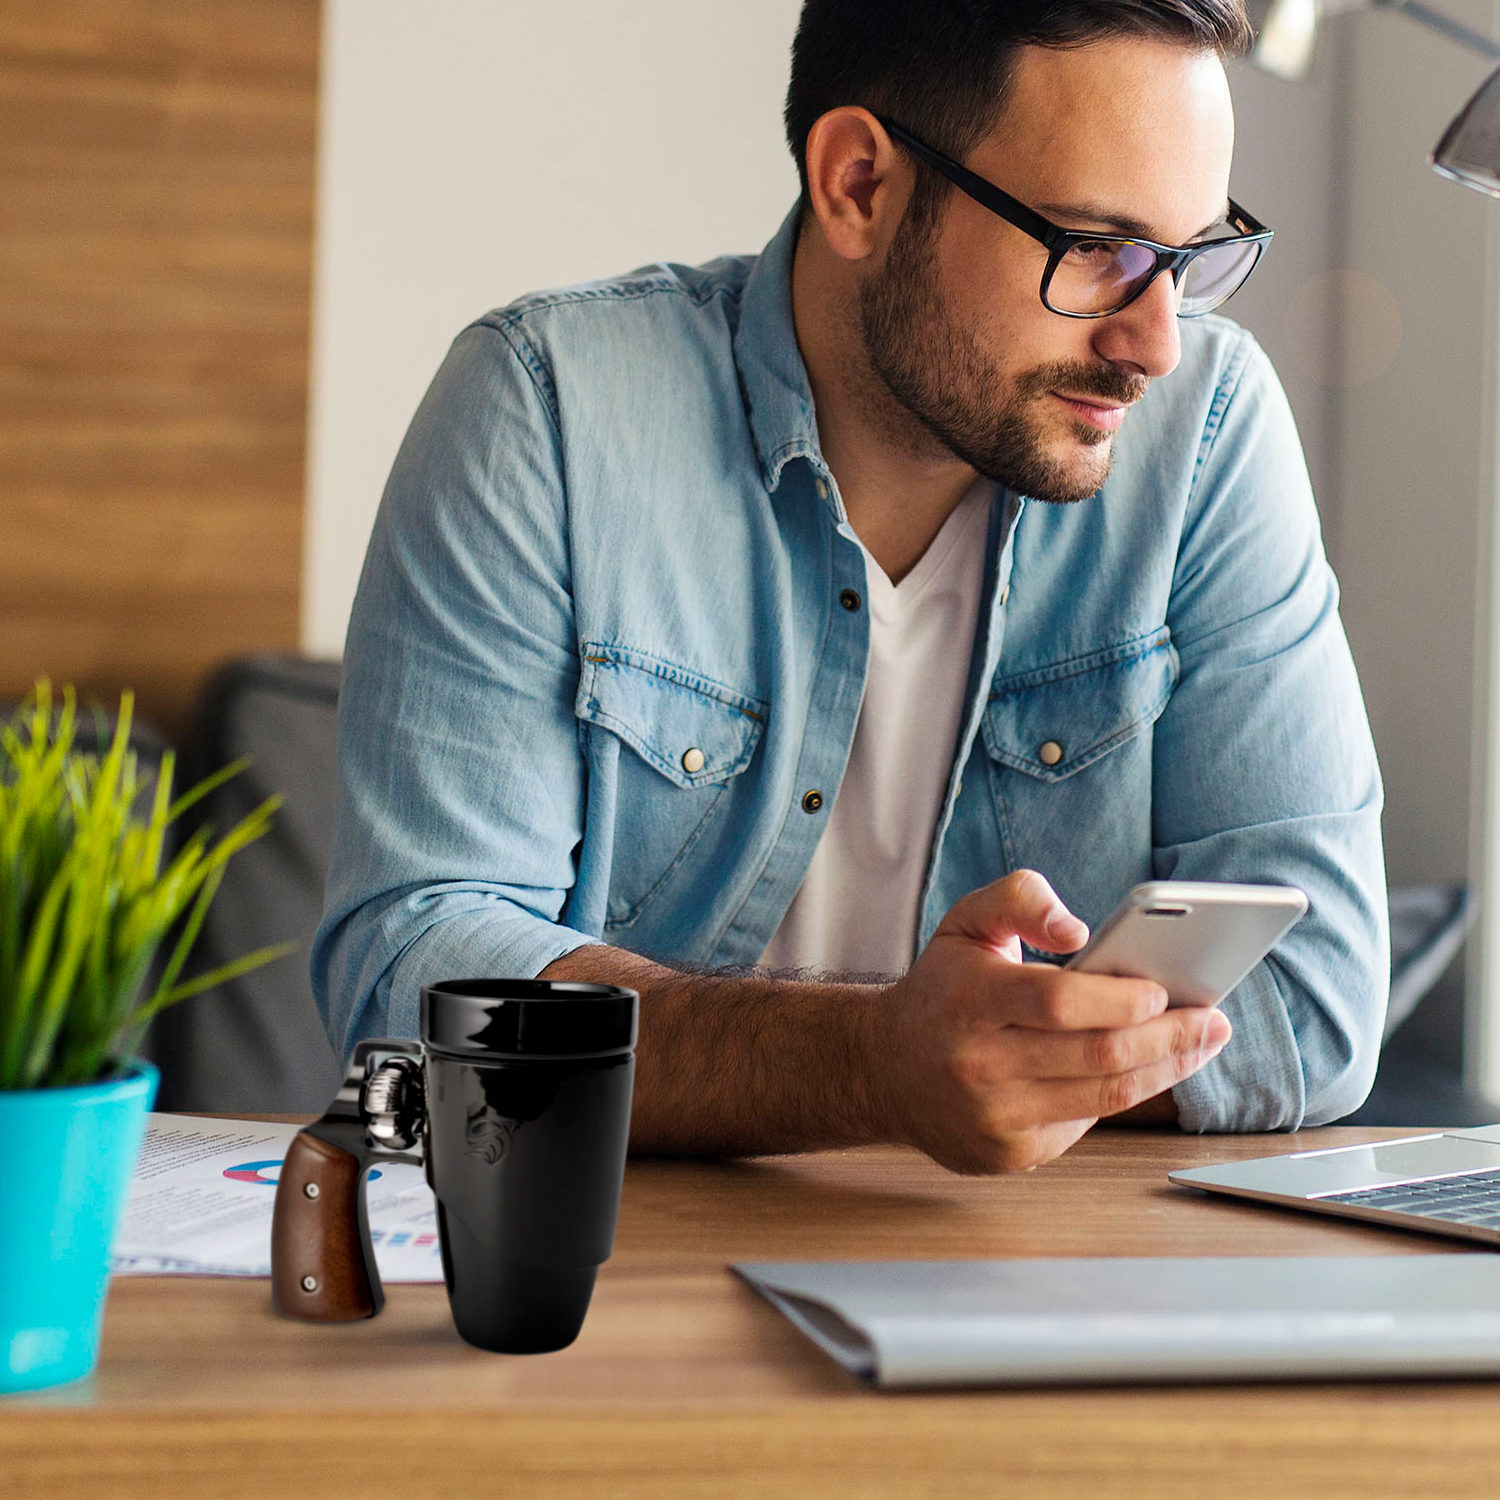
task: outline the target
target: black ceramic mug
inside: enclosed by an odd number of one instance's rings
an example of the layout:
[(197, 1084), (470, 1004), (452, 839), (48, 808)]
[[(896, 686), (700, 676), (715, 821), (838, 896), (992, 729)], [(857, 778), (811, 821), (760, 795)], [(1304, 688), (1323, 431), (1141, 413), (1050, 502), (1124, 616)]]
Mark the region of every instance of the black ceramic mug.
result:
[(272, 1236), (272, 1287), (274, 1307), (286, 1316), (317, 1321), (345, 1321), (374, 1315), (384, 1303), (367, 1220), (364, 1183), (369, 1168), (387, 1160), (421, 1161), (435, 1195), (444, 1274), (456, 1328), (468, 1342), (496, 1352), (525, 1353), (560, 1349), (575, 1340), (588, 1309), (598, 1267), (611, 1254), (625, 1164), (634, 1067), (638, 996), (631, 990), (596, 984), (475, 978), (431, 984), (421, 990), (421, 1044), (387, 1039), (358, 1043), (349, 1076), (325, 1115), (293, 1138), (278, 1182)]

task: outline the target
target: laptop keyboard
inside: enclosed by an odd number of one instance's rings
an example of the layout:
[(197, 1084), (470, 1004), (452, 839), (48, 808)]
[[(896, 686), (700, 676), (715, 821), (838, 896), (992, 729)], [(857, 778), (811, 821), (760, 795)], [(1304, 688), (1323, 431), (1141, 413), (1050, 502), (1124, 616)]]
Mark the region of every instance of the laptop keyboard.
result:
[(1377, 1187), (1320, 1196), (1319, 1201), (1388, 1210), (1453, 1222), (1500, 1229), (1500, 1169), (1418, 1182)]

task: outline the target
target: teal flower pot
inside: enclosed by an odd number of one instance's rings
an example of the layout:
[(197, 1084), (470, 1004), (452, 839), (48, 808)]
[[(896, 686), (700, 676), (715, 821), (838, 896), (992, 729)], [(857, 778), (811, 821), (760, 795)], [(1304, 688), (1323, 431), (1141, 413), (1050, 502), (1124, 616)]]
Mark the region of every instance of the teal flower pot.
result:
[(0, 1235), (0, 1393), (32, 1390), (82, 1378), (96, 1366), (112, 1244), (160, 1075), (151, 1064), (134, 1060), (108, 1080), (81, 1086), (0, 1093), (0, 1200), (5, 1223)]

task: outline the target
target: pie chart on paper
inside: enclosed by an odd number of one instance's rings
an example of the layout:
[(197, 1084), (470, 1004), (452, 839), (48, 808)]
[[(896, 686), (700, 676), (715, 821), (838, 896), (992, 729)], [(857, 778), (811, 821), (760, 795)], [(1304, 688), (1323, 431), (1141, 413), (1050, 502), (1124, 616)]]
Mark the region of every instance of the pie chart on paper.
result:
[[(266, 1160), (243, 1163), (224, 1170), (222, 1174), (226, 1179), (250, 1183), (275, 1186), (279, 1179), (279, 1170), (283, 1163), (283, 1159)], [(370, 1172), (368, 1180), (374, 1181), (383, 1174), (377, 1169)]]

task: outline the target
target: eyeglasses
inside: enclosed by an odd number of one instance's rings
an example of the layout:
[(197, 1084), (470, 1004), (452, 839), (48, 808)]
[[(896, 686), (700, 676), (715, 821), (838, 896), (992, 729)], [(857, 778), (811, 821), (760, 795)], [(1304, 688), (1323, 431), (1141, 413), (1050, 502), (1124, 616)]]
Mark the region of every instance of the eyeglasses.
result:
[(1200, 316), (1223, 304), (1247, 279), (1273, 233), (1230, 199), (1226, 223), (1238, 233), (1186, 246), (1168, 246), (1144, 239), (1063, 229), (980, 176), (933, 149), (889, 119), (875, 115), (891, 137), (944, 176), (967, 195), (1043, 245), (1050, 254), (1039, 285), (1042, 303), (1051, 311), (1067, 317), (1098, 318), (1120, 311), (1140, 296), (1163, 271), (1171, 272), (1179, 299), (1178, 317)]

